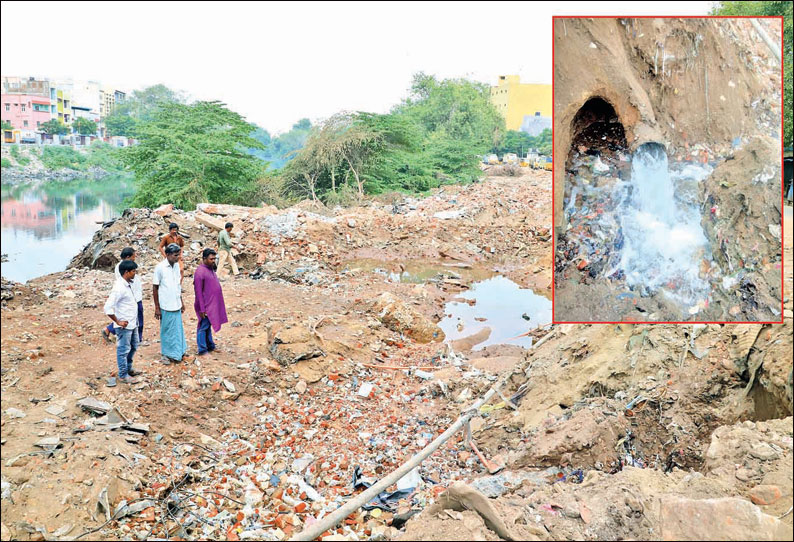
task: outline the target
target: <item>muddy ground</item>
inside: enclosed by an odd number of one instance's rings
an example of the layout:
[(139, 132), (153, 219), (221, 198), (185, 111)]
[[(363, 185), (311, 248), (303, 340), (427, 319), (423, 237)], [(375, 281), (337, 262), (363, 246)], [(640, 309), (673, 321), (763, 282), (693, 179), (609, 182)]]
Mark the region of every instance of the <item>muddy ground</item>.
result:
[[(409, 479), (390, 490), (409, 488), (349, 517), (326, 539), (437, 539), (700, 538), (704, 535), (740, 539), (748, 533), (767, 539), (791, 538), (791, 513), (777, 520), (792, 504), (791, 299), (787, 297), (784, 326), (539, 326), (533, 335), (548, 338), (534, 351), (509, 344), (476, 350), (477, 339), (446, 344), (436, 324), (444, 315), (446, 303), (463, 295), (474, 282), (496, 271), (540, 293), (551, 291), (550, 174), (534, 171), (522, 177), (490, 177), (476, 185), (446, 187), (428, 198), (377, 200), (357, 209), (317, 209), (304, 204), (285, 210), (205, 206), (201, 212), (133, 210), (98, 233), (71, 269), (19, 285), (3, 283), (2, 334), (2, 538), (26, 540), (83, 539), (287, 539), (398, 466), (446, 429), (464, 409), (506, 371), (512, 373), (504, 395), (517, 405), (514, 411), (496, 398), (472, 422), (473, 439), (485, 456), (506, 468), (491, 477), (459, 433), (445, 444)], [(149, 286), (158, 232), (175, 219), (189, 236), (188, 272), (200, 247), (214, 244), (214, 220), (235, 222), (244, 275), (223, 281), (230, 323), (217, 335), (218, 352), (176, 365), (161, 366)], [(114, 347), (101, 339), (102, 305), (110, 285), (113, 254), (128, 243), (137, 246), (144, 271), (145, 343), (137, 355), (136, 368), (145, 372), (138, 385), (105, 386), (115, 368)], [(185, 323), (190, 345), (195, 322), (190, 276), (185, 279)], [(734, 525), (716, 525), (695, 519), (695, 515), (740, 518)], [(426, 279), (399, 282), (423, 260)], [(791, 285), (791, 248), (786, 249), (786, 284)], [(360, 263), (374, 259), (383, 263), (376, 267)]]

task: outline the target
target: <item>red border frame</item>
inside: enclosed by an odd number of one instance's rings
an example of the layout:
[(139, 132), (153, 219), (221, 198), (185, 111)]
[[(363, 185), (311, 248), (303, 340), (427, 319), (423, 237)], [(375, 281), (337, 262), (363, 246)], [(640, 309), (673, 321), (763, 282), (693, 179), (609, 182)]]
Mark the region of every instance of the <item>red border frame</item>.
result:
[(785, 98), (783, 73), (784, 71), (783, 56), (785, 52), (784, 43), (784, 16), (663, 16), (647, 15), (637, 16), (599, 15), (593, 16), (553, 15), (552, 20), (552, 157), (554, 157), (555, 140), (554, 135), (555, 121), (554, 81), (555, 51), (555, 20), (560, 19), (579, 19), (583, 18), (592, 19), (694, 19), (775, 19), (780, 21), (781, 27), (781, 105), (780, 109), (781, 119), (780, 143), (781, 147), (781, 168), (780, 172), (781, 198), (781, 268), (780, 276), (781, 284), (781, 312), (779, 321), (635, 321), (631, 320), (613, 321), (569, 321), (557, 320), (555, 316), (555, 278), (556, 256), (555, 205), (554, 175), (557, 161), (553, 159), (552, 180), (552, 300), (552, 324), (740, 324), (744, 323), (765, 324), (784, 324), (784, 310), (785, 288), (784, 278), (785, 256), (785, 236), (784, 165), (784, 118)]

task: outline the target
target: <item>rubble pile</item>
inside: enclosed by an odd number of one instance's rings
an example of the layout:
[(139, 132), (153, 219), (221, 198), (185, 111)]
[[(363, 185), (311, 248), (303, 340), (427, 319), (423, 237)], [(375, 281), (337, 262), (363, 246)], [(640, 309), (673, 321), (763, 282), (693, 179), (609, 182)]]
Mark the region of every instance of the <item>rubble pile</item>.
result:
[[(532, 350), (510, 341), (474, 350), (490, 328), (454, 341), (438, 332), (449, 303), (481, 304), (467, 297), (484, 273), (549, 279), (548, 231), (534, 218), (533, 202), (549, 199), (549, 174), (543, 187), (539, 178), (498, 178), (466, 187), (449, 187), (424, 199), (375, 201), (349, 214), (342, 210), (299, 209), (295, 237), (272, 242), (263, 221), (280, 210), (207, 206), (188, 214), (168, 209), (141, 213), (159, 227), (175, 216), (194, 241), (227, 219), (235, 223), (249, 270), (264, 269), (258, 277), (242, 275), (222, 282), (230, 322), (216, 335), (217, 351), (170, 366), (160, 364), (157, 324), (152, 315), (151, 288), (144, 287), (145, 337), (136, 355), (137, 383), (109, 385), (115, 373), (115, 351), (99, 332), (108, 323), (100, 310), (113, 279), (109, 271), (80, 267), (32, 280), (2, 310), (2, 539), (147, 539), (286, 540), (329, 515), (428, 446), (502, 376), (508, 382), (489, 402), (479, 407), (469, 424), (402, 479), (321, 535), (324, 540), (624, 538), (702, 538), (704, 528), (727, 539), (753, 530), (772, 540), (791, 538), (791, 419), (792, 299), (786, 299), (785, 325), (538, 325), (536, 316), (514, 316), (531, 329)], [(473, 265), (473, 232), (481, 228), (496, 238), (496, 226), (522, 231), (528, 244), (514, 248), (508, 235)], [(402, 282), (406, 252), (426, 249), (440, 258), (420, 280)], [(193, 291), (184, 281), (185, 332), (190, 338), (198, 322), (192, 313)], [(476, 215), (441, 219), (436, 214), (480, 205)], [(371, 256), (375, 246), (380, 264), (367, 267), (350, 258)], [(129, 216), (104, 229), (136, 227)], [(791, 233), (787, 229), (786, 269), (790, 275)], [(497, 328), (496, 317), (481, 323)], [(738, 518), (732, 527), (719, 520)]]
[[(123, 246), (134, 246), (138, 253), (136, 261), (145, 273), (159, 261), (158, 242), (171, 222), (177, 223), (185, 240), (186, 273), (190, 276), (204, 247), (217, 247), (217, 233), (228, 220), (235, 225), (232, 233), (238, 266), (254, 278), (264, 277), (315, 286), (335, 282), (331, 274), (342, 269), (347, 261), (368, 258), (395, 260), (449, 260), (461, 262), (486, 262), (513, 265), (513, 271), (521, 275), (521, 262), (527, 258), (546, 259), (544, 244), (550, 242), (551, 235), (546, 220), (550, 195), (547, 188), (542, 188), (542, 173), (530, 170), (514, 182), (500, 179), (484, 184), (442, 187), (424, 199), (406, 197), (396, 202), (366, 201), (362, 207), (321, 209), (303, 202), (282, 211), (274, 207), (252, 208), (201, 203), (195, 211), (181, 211), (167, 205), (155, 210), (130, 208), (119, 219), (105, 224), (90, 243), (71, 261), (70, 268), (85, 267), (108, 270), (113, 269)], [(511, 228), (511, 236), (501, 234), (504, 227)], [(494, 205), (482, 204), (491, 197)]]

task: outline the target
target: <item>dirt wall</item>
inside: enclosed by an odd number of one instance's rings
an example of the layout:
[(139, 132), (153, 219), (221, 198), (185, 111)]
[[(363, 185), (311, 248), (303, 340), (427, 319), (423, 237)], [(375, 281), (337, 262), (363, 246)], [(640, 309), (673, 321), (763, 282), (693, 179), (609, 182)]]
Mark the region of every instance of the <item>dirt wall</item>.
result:
[[(780, 136), (780, 71), (748, 20), (732, 19), (581, 19), (554, 19), (554, 133), (555, 227), (562, 226), (565, 165), (573, 136), (573, 121), (578, 111), (590, 98), (601, 97), (612, 105), (624, 128), (630, 150), (644, 142), (656, 140), (665, 144), (671, 157), (691, 153), (690, 146), (705, 145), (712, 157), (724, 154), (736, 138), (759, 134)], [(781, 31), (778, 20), (765, 19), (760, 21), (774, 41), (780, 41)]]

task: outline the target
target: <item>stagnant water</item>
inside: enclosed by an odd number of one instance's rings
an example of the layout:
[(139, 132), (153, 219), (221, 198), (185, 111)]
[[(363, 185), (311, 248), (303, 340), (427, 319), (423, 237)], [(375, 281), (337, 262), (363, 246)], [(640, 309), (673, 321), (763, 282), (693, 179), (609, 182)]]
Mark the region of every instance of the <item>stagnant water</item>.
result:
[(472, 305), (466, 302), (452, 301), (445, 305), (445, 316), (438, 324), (445, 333), (447, 342), (470, 336), (486, 327), (491, 329), (491, 333), (487, 340), (477, 345), (473, 350), (479, 350), (486, 346), (496, 344), (511, 344), (529, 348), (533, 340), (528, 337), (514, 338), (528, 331), (551, 322), (551, 301), (529, 289), (525, 289), (504, 276), (495, 276), (472, 284), (469, 290), (461, 293), (458, 297), (476, 302)]
[(700, 211), (696, 198), (696, 192), (688, 183), (700, 181), (706, 174), (703, 167), (690, 166), (671, 175), (666, 152), (660, 144), (648, 143), (639, 147), (632, 158), (630, 186), (623, 203), (620, 219), (624, 242), (619, 264), (630, 286), (644, 288), (649, 292), (662, 288), (670, 296), (685, 304), (693, 305), (703, 301), (709, 293), (709, 283), (698, 276), (702, 259), (710, 259), (707, 240), (702, 229)]

